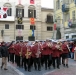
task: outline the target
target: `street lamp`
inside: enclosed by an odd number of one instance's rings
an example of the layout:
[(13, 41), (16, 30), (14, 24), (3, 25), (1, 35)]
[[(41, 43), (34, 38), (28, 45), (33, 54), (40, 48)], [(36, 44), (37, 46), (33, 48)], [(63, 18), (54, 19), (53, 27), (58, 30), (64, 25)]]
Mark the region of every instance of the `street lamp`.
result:
[(2, 28), (1, 33), (2, 38), (4, 34), (4, 30)]
[(3, 41), (4, 32), (3, 28), (1, 31), (1, 36)]

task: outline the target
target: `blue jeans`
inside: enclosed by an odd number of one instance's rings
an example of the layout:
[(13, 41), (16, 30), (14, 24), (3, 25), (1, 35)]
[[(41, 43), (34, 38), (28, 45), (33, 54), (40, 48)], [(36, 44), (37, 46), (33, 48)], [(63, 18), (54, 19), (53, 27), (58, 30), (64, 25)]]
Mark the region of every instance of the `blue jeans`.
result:
[(74, 52), (71, 52), (71, 57), (73, 60), (74, 56)]

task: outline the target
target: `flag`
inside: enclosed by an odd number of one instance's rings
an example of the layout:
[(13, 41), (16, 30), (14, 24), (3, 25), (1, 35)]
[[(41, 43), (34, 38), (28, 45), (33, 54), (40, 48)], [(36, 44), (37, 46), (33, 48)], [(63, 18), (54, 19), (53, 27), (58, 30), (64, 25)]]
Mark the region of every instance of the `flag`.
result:
[(0, 18), (6, 18), (7, 16), (7, 12), (8, 8), (6, 7), (0, 7)]
[(34, 30), (30, 30), (29, 32), (29, 36), (34, 36)]
[(30, 4), (34, 4), (34, 0), (30, 0)]
[(54, 30), (56, 30), (56, 24), (54, 24)]
[(34, 26), (35, 22), (34, 18), (30, 18), (30, 22), (32, 26), (33, 24)]

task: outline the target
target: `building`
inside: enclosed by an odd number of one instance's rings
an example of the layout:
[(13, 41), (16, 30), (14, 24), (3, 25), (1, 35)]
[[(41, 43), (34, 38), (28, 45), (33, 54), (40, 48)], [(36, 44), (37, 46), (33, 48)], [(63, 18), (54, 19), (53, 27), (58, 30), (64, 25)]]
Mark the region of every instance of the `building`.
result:
[[(45, 38), (51, 38), (52, 36), (53, 29), (52, 27), (53, 23), (47, 23), (45, 22), (47, 21), (42, 19), (46, 19), (46, 17), (44, 17), (43, 13), (47, 13), (44, 15), (48, 16), (46, 15), (51, 13), (52, 17), (53, 15), (53, 10), (47, 9), (44, 11), (43, 8), (41, 10), (41, 0), (34, 0), (32, 1), (34, 2), (29, 2), (33, 0), (26, 0), (25, 1), (25, 3), (24, 4), (20, 2), (11, 2), (10, 0), (6, 2), (0, 2), (1, 11), (0, 12), (0, 16), (1, 14), (0, 19), (0, 29), (1, 33), (0, 34), (1, 34), (0, 38), (2, 39), (0, 39), (1, 41), (3, 40), (7, 42), (7, 41), (16, 40), (45, 40)], [(3, 8), (7, 8), (7, 13), (5, 14), (1, 13), (3, 12)], [(47, 26), (51, 26), (51, 29), (48, 27)], [(46, 30), (45, 26), (46, 27), (48, 28)], [(54, 18), (50, 18), (50, 20), (52, 19)], [(48, 12), (45, 11), (48, 10)], [(5, 18), (2, 18), (3, 17)]]
[[(76, 0), (54, 0), (54, 24), (55, 22), (57, 26), (55, 27), (60, 28), (61, 36), (61, 38), (72, 39), (76, 38)], [(57, 30), (53, 31), (55, 32), (56, 35)], [(53, 37), (56, 38), (56, 36)], [(59, 34), (59, 36), (60, 36), (60, 35)]]
[(50, 40), (53, 36), (53, 9), (45, 8), (41, 8), (41, 24), (42, 28), (41, 26), (42, 30), (41, 28), (42, 35), (42, 39), (45, 40), (46, 38), (50, 38)]

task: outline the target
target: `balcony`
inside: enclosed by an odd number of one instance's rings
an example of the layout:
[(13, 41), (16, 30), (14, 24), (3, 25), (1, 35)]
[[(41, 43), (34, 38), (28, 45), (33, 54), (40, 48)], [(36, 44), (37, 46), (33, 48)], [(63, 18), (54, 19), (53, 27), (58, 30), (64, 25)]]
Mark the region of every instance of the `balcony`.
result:
[(69, 10), (69, 4), (63, 4), (62, 7), (62, 12), (68, 12)]

